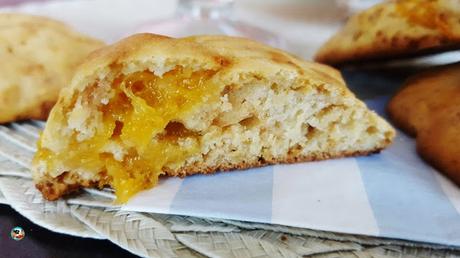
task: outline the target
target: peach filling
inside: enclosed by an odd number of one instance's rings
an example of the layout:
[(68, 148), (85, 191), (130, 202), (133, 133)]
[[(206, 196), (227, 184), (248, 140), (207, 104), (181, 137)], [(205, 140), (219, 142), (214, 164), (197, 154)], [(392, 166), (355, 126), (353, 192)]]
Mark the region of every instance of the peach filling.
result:
[[(187, 158), (200, 150), (199, 134), (185, 128), (183, 124), (179, 122), (187, 113), (198, 106), (219, 98), (219, 92), (211, 88), (216, 87), (209, 81), (215, 71), (194, 71), (180, 67), (175, 68), (159, 77), (148, 71), (138, 72), (116, 78), (112, 84), (114, 95), (106, 105), (97, 104), (99, 110), (102, 114), (103, 125), (98, 127), (93, 137), (78, 142), (75, 131), (66, 150), (55, 153), (39, 145), (35, 160), (47, 160), (47, 170), (59, 170), (58, 163), (69, 171), (88, 171), (102, 175), (107, 175), (107, 179), (100, 182), (100, 186), (110, 184), (115, 190), (118, 202), (123, 203), (139, 191), (150, 188), (156, 185), (160, 175), (164, 173), (164, 168), (176, 164), (182, 164)], [(121, 157), (106, 149), (110, 145), (120, 146), (123, 153)], [(90, 105), (96, 105), (90, 101)]]

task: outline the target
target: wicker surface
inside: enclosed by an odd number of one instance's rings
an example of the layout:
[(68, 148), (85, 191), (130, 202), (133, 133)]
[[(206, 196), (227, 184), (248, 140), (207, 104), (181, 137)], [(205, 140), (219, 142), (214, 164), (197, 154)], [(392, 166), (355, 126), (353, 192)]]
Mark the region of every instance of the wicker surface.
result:
[(2, 177), (0, 180), (0, 188), (11, 207), (33, 222), (52, 231), (82, 237), (101, 239), (106, 238), (96, 233), (79, 220), (74, 217), (70, 212), (70, 208), (65, 201), (62, 200), (54, 202), (50, 202), (43, 199), (40, 192), (38, 192), (35, 188), (32, 181), (27, 179)]
[(152, 218), (141, 213), (131, 212), (127, 212), (114, 209), (93, 208), (82, 206), (72, 205), (72, 214), (101, 235), (105, 236), (111, 241), (125, 249), (130, 251), (135, 254), (145, 257), (196, 257), (195, 253), (181, 244), (169, 230), (164, 225)]
[(82, 237), (101, 239), (107, 239), (133, 253), (145, 257), (238, 257), (300, 257), (304, 256), (315, 257), (460, 257), (460, 251), (446, 247), (406, 241), (334, 233), (275, 225), (218, 219), (159, 214), (151, 214), (123, 211), (113, 204), (114, 195), (110, 189), (100, 190), (87, 190), (82, 194), (66, 200), (51, 202), (44, 200), (31, 181), (28, 167), (35, 148), (34, 143), (43, 124), (39, 122), (14, 123), (8, 126), (0, 126), (0, 203), (7, 203), (20, 213), (35, 223), (56, 232)]

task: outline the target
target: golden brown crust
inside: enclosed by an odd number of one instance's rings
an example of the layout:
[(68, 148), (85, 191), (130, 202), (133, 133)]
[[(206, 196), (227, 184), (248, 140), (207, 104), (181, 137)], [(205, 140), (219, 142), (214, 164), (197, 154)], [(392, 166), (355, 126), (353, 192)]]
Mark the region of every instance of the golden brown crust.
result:
[(458, 184), (460, 184), (460, 67), (460, 63), (435, 69), (416, 76), (408, 80), (400, 91), (392, 98), (387, 108), (391, 119), (401, 128), (410, 134), (417, 136), (417, 149), (421, 156), (447, 175)]
[(88, 181), (90, 180), (84, 181), (82, 180), (77, 183), (70, 184), (66, 184), (61, 182), (57, 182), (56, 178), (50, 178), (50, 179), (36, 184), (36, 188), (41, 192), (43, 197), (47, 200), (52, 201), (57, 200), (62, 197), (70, 194), (78, 192), (84, 187), (96, 187), (99, 183), (95, 181)]
[(77, 66), (88, 53), (97, 48), (101, 47), (103, 43), (76, 32), (63, 23), (42, 17), (22, 14), (8, 14), (2, 13), (0, 17), (0, 56), (2, 60), (0, 64), (0, 123), (5, 123), (13, 121), (28, 119), (46, 119), (51, 108), (57, 100), (60, 89), (67, 85)]
[(289, 155), (283, 158), (262, 159), (252, 162), (244, 162), (235, 165), (226, 163), (220, 164), (214, 167), (202, 166), (205, 164), (197, 164), (193, 166), (186, 167), (176, 171), (167, 171), (168, 176), (176, 176), (183, 177), (196, 174), (212, 174), (220, 171), (243, 170), (245, 169), (261, 167), (269, 165), (282, 164), (290, 164), (302, 162), (319, 161), (329, 159), (343, 158), (347, 157), (364, 156), (370, 155), (379, 152), (386, 147), (383, 146), (369, 151), (364, 151), (342, 152), (337, 154), (327, 153), (320, 153), (314, 154), (307, 156), (302, 155), (302, 156)]
[[(387, 1), (355, 15), (349, 19), (346, 25), (328, 41), (323, 45), (316, 55), (315, 60), (324, 63), (336, 65), (363, 61), (407, 57), (441, 52), (460, 48), (460, 25), (458, 21), (460, 14), (458, 8), (451, 7), (456, 3), (443, 0), (429, 1), (419, 1), (419, 5), (415, 5), (417, 1), (399, 0), (397, 1)], [(406, 7), (407, 11), (401, 12), (402, 8)]]
[[(370, 155), (379, 152), (386, 147), (386, 143), (384, 146), (379, 146), (372, 150), (366, 151), (343, 152), (334, 154), (330, 153), (319, 153), (308, 156), (302, 156), (288, 155), (287, 157), (275, 159), (261, 159), (251, 162), (245, 162), (238, 164), (223, 163), (218, 166), (212, 167), (207, 166), (204, 164), (195, 164), (192, 166), (185, 167), (175, 171), (165, 171), (166, 176), (174, 176), (183, 177), (196, 174), (213, 174), (217, 172), (222, 172), (260, 167), (277, 164), (287, 164), (311, 161), (318, 161), (328, 159)], [(42, 178), (40, 182), (36, 183), (36, 188), (42, 193), (44, 198), (51, 201), (56, 200), (64, 196), (80, 191), (81, 188), (96, 187), (101, 188), (105, 186), (109, 186), (110, 179), (103, 175), (98, 176), (99, 179), (87, 180), (80, 178), (71, 178), (73, 173), (65, 173), (60, 176), (55, 178), (49, 177)], [(72, 184), (64, 183), (71, 180)]]

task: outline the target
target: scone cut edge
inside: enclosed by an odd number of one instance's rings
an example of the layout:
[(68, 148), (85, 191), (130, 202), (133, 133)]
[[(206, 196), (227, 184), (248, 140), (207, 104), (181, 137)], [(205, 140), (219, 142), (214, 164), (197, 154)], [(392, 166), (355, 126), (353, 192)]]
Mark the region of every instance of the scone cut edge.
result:
[(38, 151), (33, 162), (33, 178), (46, 199), (53, 200), (83, 187), (98, 187), (109, 186), (115, 189), (118, 202), (122, 203), (138, 192), (154, 186), (160, 176), (184, 176), (199, 173), (213, 173), (220, 170), (241, 169), (279, 163), (288, 163), (368, 154), (380, 151), (391, 143), (395, 133), (390, 125), (367, 107), (349, 91), (338, 71), (327, 66), (300, 60), (282, 51), (246, 39), (222, 36), (200, 36), (176, 39), (150, 34), (138, 34), (95, 52), (77, 71), (69, 87), (62, 91), (58, 103), (53, 109), (38, 144)]

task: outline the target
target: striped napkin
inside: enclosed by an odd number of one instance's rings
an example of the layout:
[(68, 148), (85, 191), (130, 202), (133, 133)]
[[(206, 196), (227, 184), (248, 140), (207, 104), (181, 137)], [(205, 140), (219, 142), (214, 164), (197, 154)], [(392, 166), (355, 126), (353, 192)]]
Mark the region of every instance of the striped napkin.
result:
[[(286, 165), (279, 165), (228, 173), (219, 173), (212, 176), (200, 175), (188, 177), (184, 179), (172, 178), (161, 181), (159, 186), (139, 194), (129, 201), (122, 209), (133, 211), (152, 212), (228, 219), (277, 224), (321, 230), (394, 238), (456, 246), (460, 246), (460, 190), (423, 161), (416, 153), (414, 140), (403, 133), (399, 132), (392, 146), (379, 154), (365, 157), (351, 158)], [(388, 97), (381, 97), (367, 101), (368, 106), (381, 114)]]

